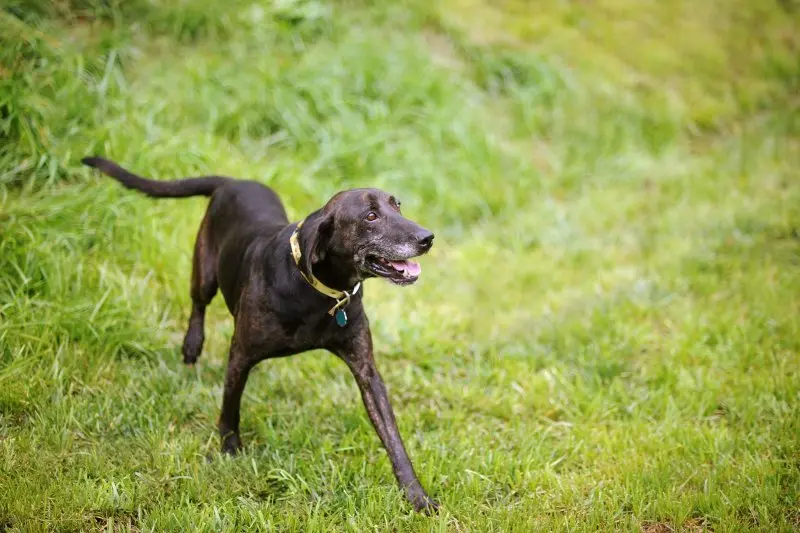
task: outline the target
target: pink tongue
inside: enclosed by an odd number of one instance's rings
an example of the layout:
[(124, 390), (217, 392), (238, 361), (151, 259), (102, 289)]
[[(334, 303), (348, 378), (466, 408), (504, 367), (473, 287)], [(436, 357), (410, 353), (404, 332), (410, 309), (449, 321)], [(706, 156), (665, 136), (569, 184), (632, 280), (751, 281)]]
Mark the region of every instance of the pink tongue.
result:
[(420, 265), (414, 261), (408, 260), (401, 261), (391, 261), (392, 266), (397, 270), (402, 272), (407, 277), (415, 277), (420, 275), (421, 269)]

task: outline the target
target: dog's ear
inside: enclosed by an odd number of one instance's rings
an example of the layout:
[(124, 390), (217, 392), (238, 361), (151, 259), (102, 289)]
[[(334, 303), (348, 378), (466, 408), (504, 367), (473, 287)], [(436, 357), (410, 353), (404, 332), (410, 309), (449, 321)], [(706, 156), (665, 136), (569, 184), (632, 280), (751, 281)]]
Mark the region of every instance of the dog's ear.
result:
[(299, 233), (299, 242), (302, 256), (298, 266), (309, 278), (312, 274), (312, 265), (324, 259), (331, 238), (333, 227), (333, 214), (325, 214), (322, 210), (318, 210), (305, 219)]

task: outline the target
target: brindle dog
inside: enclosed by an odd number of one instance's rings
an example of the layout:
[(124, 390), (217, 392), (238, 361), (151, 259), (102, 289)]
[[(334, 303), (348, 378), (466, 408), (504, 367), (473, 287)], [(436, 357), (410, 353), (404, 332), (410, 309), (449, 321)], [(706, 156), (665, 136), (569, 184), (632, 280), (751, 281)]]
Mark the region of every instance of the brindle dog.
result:
[(365, 278), (382, 277), (402, 286), (415, 282), (419, 274), (419, 265), (409, 259), (429, 251), (435, 235), (401, 215), (399, 201), (379, 189), (354, 189), (335, 194), (324, 207), (307, 216), (297, 234), (301, 258), (296, 264), (289, 242), (298, 225), (289, 223), (284, 207), (275, 192), (260, 183), (213, 176), (167, 181), (149, 180), (133, 174), (110, 161), (92, 156), (81, 161), (118, 180), (121, 184), (155, 198), (180, 198), (200, 195), (212, 197), (195, 242), (191, 287), (192, 311), (183, 346), (184, 363), (196, 363), (204, 341), (204, 312), (219, 288), (235, 323), (224, 387), (222, 408), (218, 426), (224, 452), (232, 454), (242, 447), (239, 431), (241, 397), (249, 374), (254, 365), (265, 359), (287, 356), (313, 349), (326, 349), (341, 358), (353, 373), (372, 424), (388, 453), (397, 480), (416, 510), (430, 512), (438, 507), (421, 486), (403, 444), (383, 381), (375, 365), (369, 322), (362, 305), (363, 290), (355, 292), (346, 307), (347, 321), (343, 327), (327, 312), (336, 302), (310, 285), (306, 278), (314, 277), (330, 288), (349, 292)]

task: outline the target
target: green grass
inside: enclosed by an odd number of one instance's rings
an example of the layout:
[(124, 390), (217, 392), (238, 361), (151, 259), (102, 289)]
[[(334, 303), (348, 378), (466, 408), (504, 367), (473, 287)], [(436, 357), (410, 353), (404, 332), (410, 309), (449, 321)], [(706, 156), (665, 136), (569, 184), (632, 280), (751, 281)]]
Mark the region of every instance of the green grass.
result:
[[(648, 3), (614, 0), (581, 3), (462, 0), (400, 3), (212, 0), (195, 1), (6, 0), (0, 12), (0, 529), (40, 530), (554, 531), (643, 530), (788, 531), (800, 529), (800, 279), (800, 12), (796, 2), (703, 0)], [(183, 368), (178, 351), (189, 311), (190, 250), (205, 206), (201, 199), (152, 202), (80, 167), (79, 158), (94, 152), (161, 179), (211, 172), (258, 179), (278, 190), (294, 220), (302, 217), (343, 187), (380, 186), (401, 197), (407, 214), (435, 231), (438, 237), (419, 284), (404, 290), (373, 280), (365, 286), (378, 356), (410, 454), (425, 486), (444, 506), (436, 518), (417, 515), (405, 504), (346, 367), (329, 354), (319, 352), (260, 364), (245, 391), (242, 428), (247, 452), (234, 459), (220, 457), (215, 426), (232, 323), (220, 298), (211, 305), (205, 351), (196, 369)]]

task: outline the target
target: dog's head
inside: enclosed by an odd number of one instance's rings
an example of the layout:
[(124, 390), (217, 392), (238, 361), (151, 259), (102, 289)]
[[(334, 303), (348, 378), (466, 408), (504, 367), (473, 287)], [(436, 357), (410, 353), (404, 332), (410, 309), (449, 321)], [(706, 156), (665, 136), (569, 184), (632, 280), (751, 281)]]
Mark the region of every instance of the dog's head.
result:
[(421, 271), (420, 265), (411, 259), (427, 252), (432, 246), (434, 237), (433, 233), (403, 216), (400, 210), (400, 202), (388, 193), (377, 189), (353, 189), (336, 194), (323, 208), (310, 215), (305, 221), (300, 232), (302, 259), (300, 266), (309, 276), (313, 266), (322, 263), (327, 270), (335, 269), (339, 272), (331, 273), (336, 277), (345, 276), (352, 280), (360, 280), (371, 277), (381, 277), (399, 285), (406, 285), (416, 282)]

